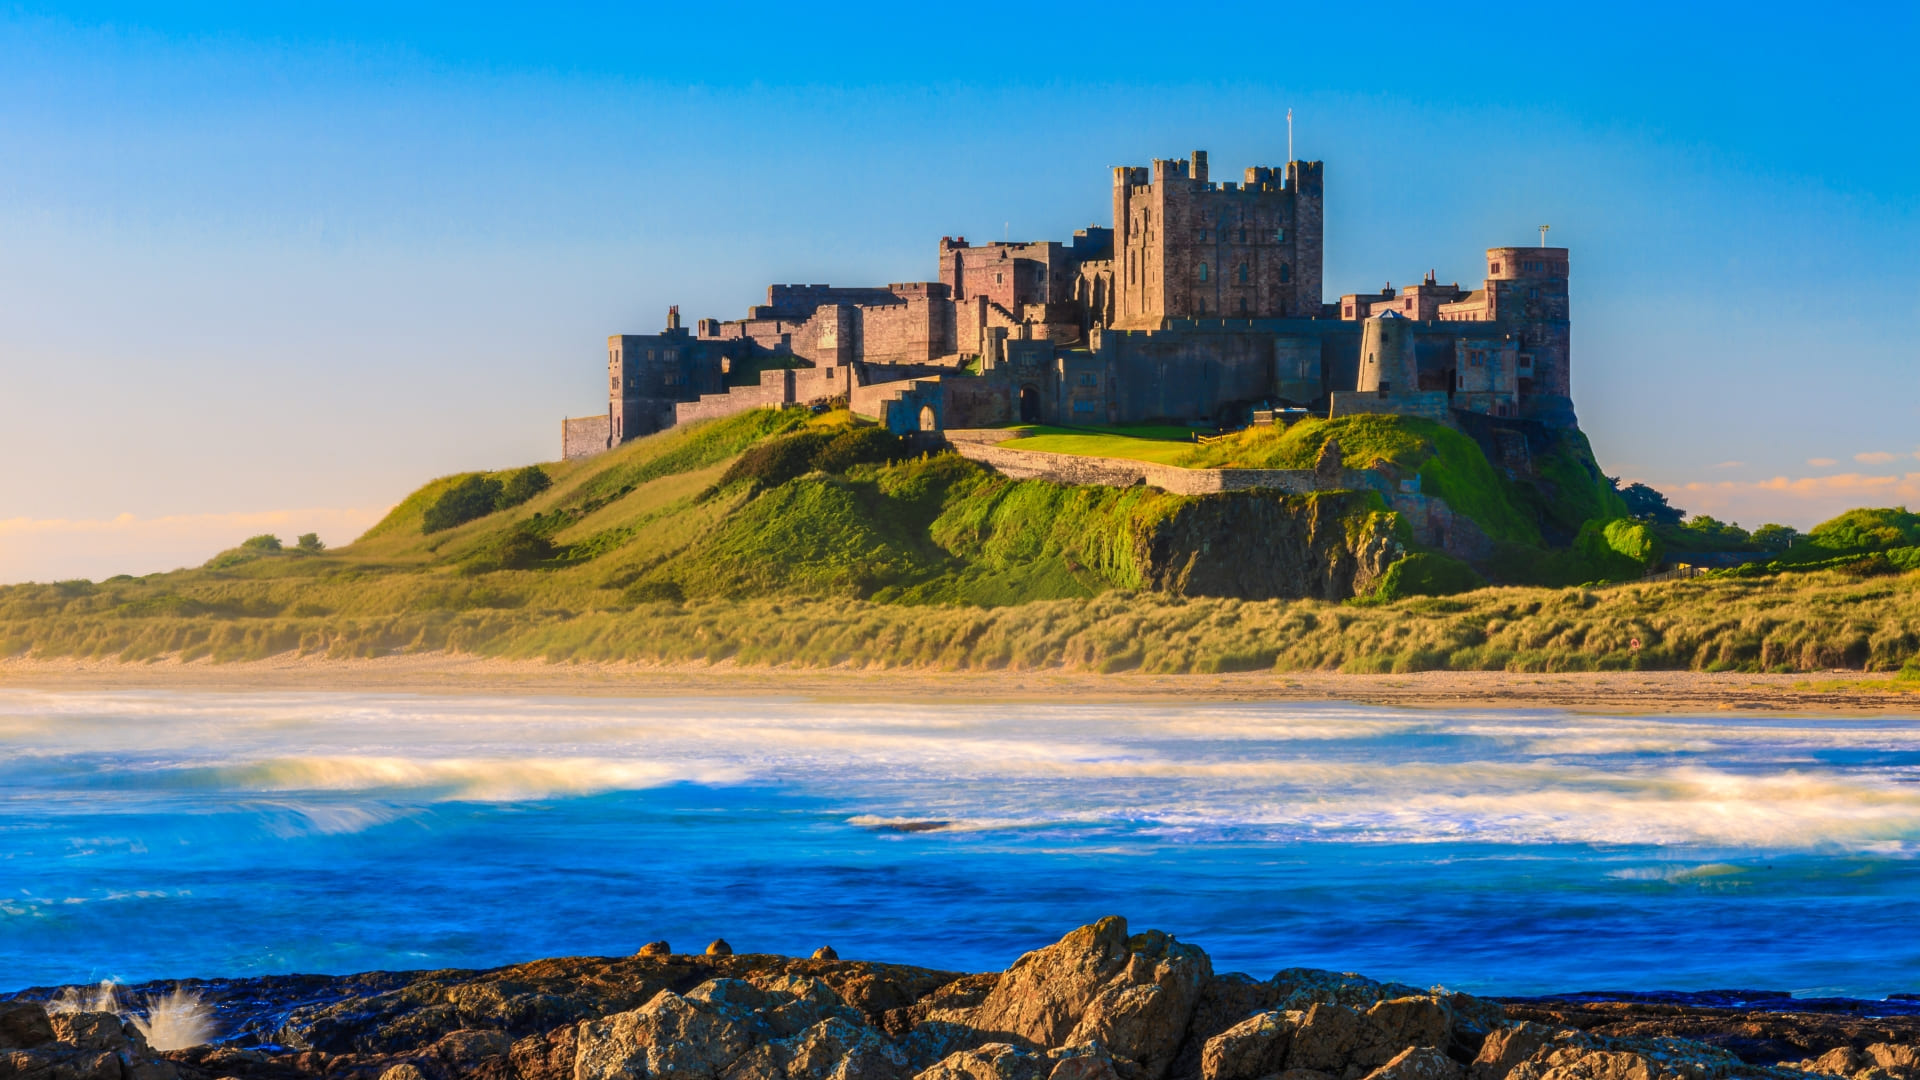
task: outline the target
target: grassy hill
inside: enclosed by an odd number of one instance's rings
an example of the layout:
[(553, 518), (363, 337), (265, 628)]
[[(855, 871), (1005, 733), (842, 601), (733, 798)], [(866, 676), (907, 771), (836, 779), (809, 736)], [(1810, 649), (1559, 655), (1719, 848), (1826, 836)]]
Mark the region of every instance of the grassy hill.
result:
[(438, 649), (517, 657), (954, 667), (1044, 666), (1185, 671), (1339, 667), (1359, 671), (1438, 667), (1567, 670), (1620, 667), (1777, 668), (1896, 667), (1920, 651), (1919, 520), (1895, 511), (1857, 512), (1764, 565), (1711, 579), (1598, 587), (1599, 578), (1634, 580), (1659, 557), (1659, 536), (1629, 519), (1577, 434), (1519, 481), (1496, 472), (1473, 441), (1444, 426), (1381, 416), (1296, 424), (1199, 446), (1176, 444), (1182, 465), (1310, 466), (1326, 438), (1339, 438), (1350, 464), (1378, 460), (1411, 475), (1498, 541), (1498, 570), (1558, 587), (1482, 588), (1475, 572), (1412, 543), (1404, 524), (1372, 493), (1174, 495), (1151, 488), (1077, 487), (1000, 477), (950, 453), (928, 454), (845, 415), (760, 411), (664, 432), (585, 461), (441, 478), (416, 491), (351, 546), (310, 551), (258, 537), (190, 571), (0, 589), (0, 655), (251, 659), (295, 650), (343, 657)]

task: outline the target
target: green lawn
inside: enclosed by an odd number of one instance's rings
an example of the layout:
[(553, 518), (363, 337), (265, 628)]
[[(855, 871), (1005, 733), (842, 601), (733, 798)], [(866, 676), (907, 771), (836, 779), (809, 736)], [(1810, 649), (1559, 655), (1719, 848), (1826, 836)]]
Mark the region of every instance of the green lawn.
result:
[(1019, 437), (999, 444), (1006, 448), (1087, 456), (1114, 457), (1176, 466), (1194, 447), (1192, 429), (1178, 426), (1143, 425), (1108, 428), (1073, 428), (1036, 425), (1023, 425), (1014, 429), (1022, 433)]

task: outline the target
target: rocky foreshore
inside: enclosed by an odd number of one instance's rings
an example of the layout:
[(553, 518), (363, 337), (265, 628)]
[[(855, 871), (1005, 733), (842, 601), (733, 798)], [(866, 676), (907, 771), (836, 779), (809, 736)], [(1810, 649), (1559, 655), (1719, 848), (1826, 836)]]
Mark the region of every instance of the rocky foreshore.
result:
[(1648, 1001), (1540, 1000), (1507, 1003), (1312, 969), (1286, 969), (1265, 980), (1215, 972), (1205, 951), (1156, 931), (1130, 935), (1124, 919), (1108, 918), (1022, 957), (1003, 973), (973, 975), (838, 958), (826, 947), (810, 958), (734, 954), (719, 941), (701, 955), (678, 954), (657, 942), (632, 957), (552, 959), (491, 970), (276, 977), (180, 984), (207, 1009), (203, 1044), (158, 1050), (166, 1041), (154, 1019), (93, 1010), (69, 992), (26, 991), (0, 1003), (0, 1080), (986, 1080), (1717, 1080), (1725, 1078), (1920, 1080), (1920, 1015), (1873, 1016), (1858, 1008), (1816, 1012)]

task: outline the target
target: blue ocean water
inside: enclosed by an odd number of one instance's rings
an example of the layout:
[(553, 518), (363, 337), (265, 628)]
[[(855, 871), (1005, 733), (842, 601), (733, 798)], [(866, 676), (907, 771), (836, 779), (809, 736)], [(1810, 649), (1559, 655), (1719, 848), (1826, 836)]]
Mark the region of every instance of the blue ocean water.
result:
[(803, 953), (830, 943), (844, 956), (993, 970), (1072, 927), (1112, 912), (1203, 945), (1221, 971), (1316, 966), (1487, 993), (1747, 987), (1872, 998), (1920, 987), (1920, 719), (1608, 718), (1543, 711), (1410, 711), (1346, 705), (851, 702), (680, 697), (642, 699), (331, 694), (0, 692), (0, 991), (54, 983), (499, 964), (548, 955), (623, 954), (661, 937), (688, 951), (723, 936), (738, 950)]

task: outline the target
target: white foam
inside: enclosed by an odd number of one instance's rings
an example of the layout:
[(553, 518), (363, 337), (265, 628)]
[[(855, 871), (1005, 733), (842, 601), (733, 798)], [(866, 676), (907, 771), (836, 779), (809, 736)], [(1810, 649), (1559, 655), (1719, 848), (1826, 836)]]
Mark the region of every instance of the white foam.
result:
[(904, 705), (684, 698), (636, 700), (446, 698), (368, 695), (64, 694), (0, 691), (0, 775), (45, 795), (48, 805), (81, 793), (159, 802), (189, 795), (238, 799), (275, 834), (356, 832), (398, 820), (434, 803), (541, 801), (684, 784), (777, 786), (825, 802), (838, 820), (860, 828), (947, 820), (941, 833), (992, 834), (1024, 829), (1130, 832), (1193, 844), (1215, 839), (1694, 845), (1750, 849), (1833, 849), (1902, 857), (1920, 845), (1920, 720), (1602, 717), (1500, 712), (1412, 713), (1358, 706), (1247, 705)]

